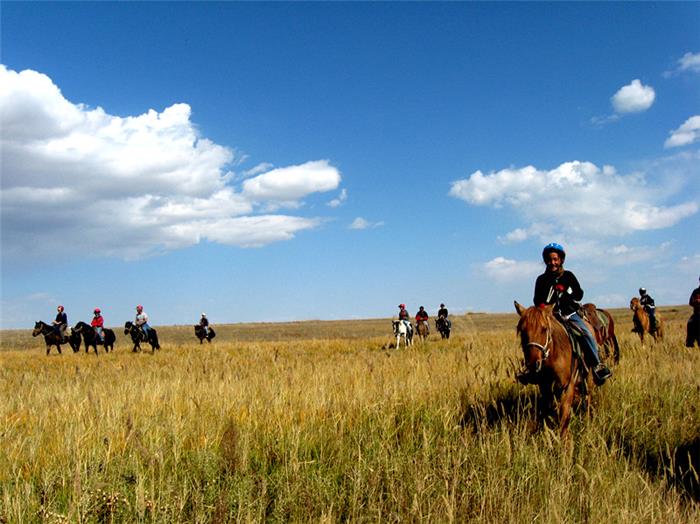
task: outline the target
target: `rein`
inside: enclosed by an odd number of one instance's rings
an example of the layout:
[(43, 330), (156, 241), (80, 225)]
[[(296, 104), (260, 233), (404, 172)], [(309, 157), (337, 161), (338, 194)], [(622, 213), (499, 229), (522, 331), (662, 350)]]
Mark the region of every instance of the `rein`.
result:
[(524, 347), (528, 347), (532, 346), (538, 348), (543, 353), (543, 358), (537, 362), (536, 371), (539, 372), (542, 368), (543, 363), (548, 359), (550, 352), (550, 348), (549, 346), (552, 341), (551, 332), (551, 327), (548, 320), (547, 322), (546, 333), (546, 340), (544, 345), (537, 342), (528, 342)]

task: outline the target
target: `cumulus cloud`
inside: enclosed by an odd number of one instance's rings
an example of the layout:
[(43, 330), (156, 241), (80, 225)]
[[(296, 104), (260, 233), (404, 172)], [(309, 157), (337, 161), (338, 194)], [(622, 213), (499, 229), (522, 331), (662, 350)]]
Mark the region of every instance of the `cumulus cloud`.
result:
[(191, 106), (179, 102), (159, 112), (152, 109), (141, 115), (122, 117), (110, 115), (103, 109), (69, 102), (48, 76), (31, 70), (15, 72), (0, 64), (0, 137), (2, 148), (2, 182), (0, 193), (3, 253), (23, 255), (65, 252), (69, 249), (86, 248), (90, 254), (135, 257), (190, 246), (204, 240), (238, 246), (258, 246), (292, 238), (298, 232), (320, 226), (321, 219), (259, 212), (279, 207), (299, 208), (311, 194), (338, 189), (341, 173), (325, 159), (275, 169), (263, 163), (246, 173), (247, 178), (239, 188), (228, 166), (235, 162), (233, 150), (202, 137), (191, 119)]
[(510, 242), (521, 241), (532, 236), (549, 237), (554, 234), (577, 237), (586, 236), (593, 238), (604, 236), (612, 237), (636, 231), (666, 228), (697, 212), (698, 204), (693, 200), (668, 206), (662, 204), (670, 190), (650, 185), (642, 173), (621, 175), (608, 165), (602, 169), (589, 162), (572, 161), (564, 163), (551, 170), (543, 170), (530, 166), (504, 169), (486, 174), (478, 170), (467, 178), (453, 182), (449, 194), (470, 204), (475, 205), (513, 208), (527, 224), (505, 235), (502, 239)]
[(499, 256), (483, 264), (482, 271), (490, 278), (502, 282), (511, 282), (527, 280), (532, 278), (542, 271), (542, 263), (530, 261), (517, 261)]
[(367, 220), (362, 217), (356, 217), (353, 221), (349, 226), (350, 229), (358, 230), (362, 230), (367, 229), (380, 227), (384, 225), (384, 221), (375, 222), (371, 222)]
[(665, 141), (664, 146), (666, 148), (670, 148), (683, 146), (694, 143), (700, 139), (700, 115), (696, 115), (689, 118), (677, 129), (670, 132), (669, 138)]
[(676, 74), (686, 72), (700, 72), (700, 53), (696, 53), (686, 52), (681, 58), (677, 60), (675, 69), (664, 73), (665, 78)]
[(621, 114), (628, 113), (642, 112), (650, 108), (655, 99), (655, 92), (652, 87), (643, 85), (639, 79), (634, 79), (631, 83), (620, 88), (610, 100), (616, 112)]

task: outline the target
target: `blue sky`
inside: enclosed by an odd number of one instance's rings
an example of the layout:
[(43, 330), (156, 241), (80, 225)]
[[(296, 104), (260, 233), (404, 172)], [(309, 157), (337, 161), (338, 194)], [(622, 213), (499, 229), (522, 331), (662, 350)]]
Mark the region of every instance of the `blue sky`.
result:
[(213, 323), (392, 316), (403, 301), (413, 313), (422, 305), (433, 315), (442, 301), (453, 311), (512, 311), (512, 300), (530, 303), (543, 245), (554, 240), (567, 247), (567, 267), (577, 273), (587, 300), (608, 307), (623, 307), (642, 285), (662, 304), (684, 304), (700, 273), (700, 3), (12, 3), (2, 2), (0, 105), (2, 152), (2, 328), (30, 327), (36, 319), (51, 319), (59, 302), (66, 307), (71, 325), (101, 306), (108, 325), (121, 325), (141, 302), (155, 325), (193, 323), (204, 310)]

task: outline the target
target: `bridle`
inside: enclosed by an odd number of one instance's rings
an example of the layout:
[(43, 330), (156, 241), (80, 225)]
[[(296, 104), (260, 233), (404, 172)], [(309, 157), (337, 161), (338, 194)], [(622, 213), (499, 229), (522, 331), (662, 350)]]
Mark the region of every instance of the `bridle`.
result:
[(551, 333), (551, 328), (548, 318), (547, 321), (547, 325), (545, 329), (546, 335), (546, 340), (544, 345), (537, 342), (529, 342), (525, 344), (525, 348), (532, 346), (538, 348), (541, 352), (544, 357), (537, 361), (536, 365), (535, 372), (539, 372), (542, 368), (544, 362), (548, 359), (550, 352), (550, 344), (552, 340)]

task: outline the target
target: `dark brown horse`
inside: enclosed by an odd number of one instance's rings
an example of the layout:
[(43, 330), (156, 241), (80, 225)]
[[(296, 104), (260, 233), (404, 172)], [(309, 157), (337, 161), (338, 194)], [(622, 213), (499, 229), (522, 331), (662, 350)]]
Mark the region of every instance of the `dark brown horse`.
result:
[(655, 341), (657, 341), (663, 338), (663, 321), (658, 313), (655, 314), (656, 328), (652, 333), (650, 323), (650, 319), (648, 314), (642, 306), (638, 297), (633, 297), (630, 302), (630, 309), (634, 312), (633, 319), (633, 327), (632, 332), (636, 332), (639, 336), (643, 346), (644, 342), (644, 337), (647, 333), (652, 336)]
[(590, 393), (592, 385), (592, 379), (589, 371), (579, 358), (575, 357), (569, 337), (565, 328), (553, 315), (553, 306), (523, 308), (517, 301), (513, 303), (520, 317), (516, 330), (519, 335), (527, 369), (535, 373), (543, 402), (539, 408), (541, 420), (551, 412), (553, 401), (558, 401), (559, 407), (558, 417), (561, 435), (566, 434), (570, 420), (572, 407), (575, 400), (584, 399), (588, 408), (590, 404)]
[(593, 303), (587, 303), (582, 306), (583, 314), (584, 319), (591, 325), (598, 346), (605, 351), (603, 360), (611, 359), (616, 365), (619, 361), (620, 355), (620, 349), (618, 341), (615, 334), (615, 326), (614, 321), (610, 313), (606, 310), (598, 308)]
[(199, 340), (201, 345), (205, 339), (210, 343), (212, 339), (217, 335), (212, 327), (208, 327), (208, 334), (205, 330), (204, 327), (199, 324), (194, 325), (194, 329), (195, 335)]
[(65, 336), (62, 337), (55, 331), (53, 326), (42, 321), (36, 321), (32, 334), (35, 337), (41, 334), (44, 338), (46, 346), (46, 354), (49, 355), (51, 346), (56, 346), (59, 354), (61, 354), (61, 344), (68, 344), (72, 348), (74, 352), (78, 352), (81, 341), (80, 335), (71, 331), (71, 335), (67, 337)]

